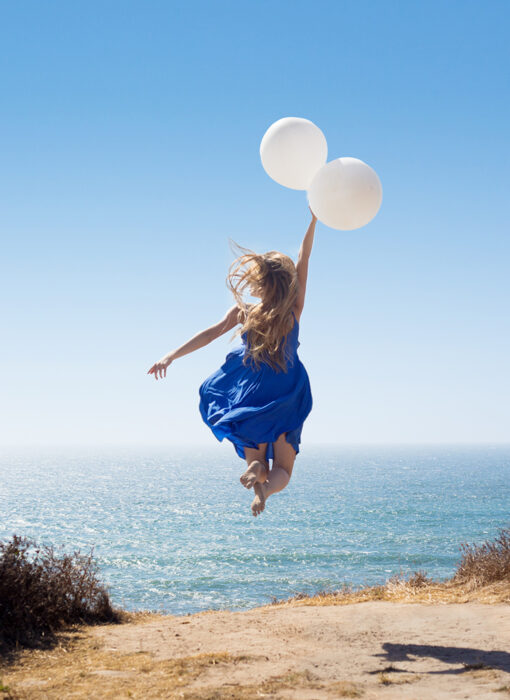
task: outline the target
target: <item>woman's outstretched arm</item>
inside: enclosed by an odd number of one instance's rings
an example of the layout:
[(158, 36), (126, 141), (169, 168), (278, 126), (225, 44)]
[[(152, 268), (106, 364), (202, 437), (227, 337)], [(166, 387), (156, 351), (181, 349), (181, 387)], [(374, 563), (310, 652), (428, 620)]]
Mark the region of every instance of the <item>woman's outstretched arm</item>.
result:
[(198, 333), (183, 345), (167, 354), (157, 362), (148, 370), (148, 374), (154, 374), (155, 379), (166, 377), (166, 369), (173, 361), (206, 345), (233, 328), (239, 323), (239, 307), (236, 305), (229, 310), (221, 321), (214, 325)]
[(308, 264), (313, 245), (315, 228), (317, 218), (311, 209), (312, 220), (304, 237), (301, 246), (296, 267), (299, 287), (298, 292), (298, 296), (296, 304), (296, 316), (299, 321), (304, 305), (308, 272)]

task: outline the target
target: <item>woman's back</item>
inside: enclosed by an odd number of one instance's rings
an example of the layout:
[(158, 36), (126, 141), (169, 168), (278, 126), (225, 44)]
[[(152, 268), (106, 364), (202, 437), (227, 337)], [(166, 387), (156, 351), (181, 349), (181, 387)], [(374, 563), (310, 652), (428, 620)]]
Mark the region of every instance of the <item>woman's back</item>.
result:
[[(297, 351), (300, 344), (299, 337), (299, 323), (293, 310), (292, 314), (294, 321), (293, 325), (286, 337), (286, 343), (285, 340), (285, 336), (281, 339), (279, 348), (280, 347), (284, 346), (284, 350), (287, 361), (287, 371), (296, 365)], [(242, 342), (242, 346), (244, 350), (244, 356), (249, 355), (249, 345), (246, 332), (241, 334)], [(270, 365), (264, 363), (265, 367), (272, 369)]]

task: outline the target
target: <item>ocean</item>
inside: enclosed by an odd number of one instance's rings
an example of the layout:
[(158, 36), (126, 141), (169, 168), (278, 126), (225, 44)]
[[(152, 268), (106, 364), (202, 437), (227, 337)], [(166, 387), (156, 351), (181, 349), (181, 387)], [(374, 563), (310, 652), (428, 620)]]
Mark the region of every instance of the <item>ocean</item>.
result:
[(301, 593), (383, 583), (394, 574), (424, 570), (431, 576), (444, 579), (452, 575), (459, 560), (461, 542), (478, 543), (494, 538), (501, 528), (510, 526), (510, 446), (429, 446), (307, 447), (299, 453), (289, 487), (269, 498), (264, 512), (255, 519), (249, 509), (253, 494), (238, 483), (245, 464), (233, 453), (212, 448), (144, 450), (139, 449), (42, 451), (35, 453), (9, 451), (0, 456), (0, 540), (5, 541), (17, 533), (71, 552), (93, 553), (113, 603), (129, 610), (147, 609), (173, 614), (185, 614), (211, 609), (241, 610)]

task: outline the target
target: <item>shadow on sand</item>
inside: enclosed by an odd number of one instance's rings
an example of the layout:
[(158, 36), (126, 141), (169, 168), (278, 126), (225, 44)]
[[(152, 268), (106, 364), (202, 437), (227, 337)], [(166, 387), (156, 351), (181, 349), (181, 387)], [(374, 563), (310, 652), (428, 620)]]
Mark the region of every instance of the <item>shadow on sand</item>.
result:
[[(424, 671), (420, 669), (419, 673), (442, 674), (460, 674), (479, 669), (494, 669), (510, 673), (510, 653), (503, 651), (487, 651), (479, 649), (459, 647), (411, 644), (403, 644), (383, 643), (384, 653), (374, 655), (391, 663), (396, 662), (409, 662), (416, 661), (417, 657), (426, 658), (433, 658), (448, 664), (464, 666), (460, 668), (450, 668), (442, 670)], [(387, 669), (397, 672), (403, 671), (392, 667)], [(380, 673), (380, 670), (369, 673)], [(413, 672), (405, 670), (406, 673)]]

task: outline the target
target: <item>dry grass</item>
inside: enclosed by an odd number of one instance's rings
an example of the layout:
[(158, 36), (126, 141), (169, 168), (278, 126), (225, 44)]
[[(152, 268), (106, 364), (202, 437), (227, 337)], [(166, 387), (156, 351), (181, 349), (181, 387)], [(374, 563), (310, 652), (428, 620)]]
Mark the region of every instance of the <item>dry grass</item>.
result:
[(270, 605), (283, 606), (301, 606), (346, 605), (356, 603), (382, 601), (408, 603), (459, 603), (476, 602), (489, 604), (502, 603), (510, 603), (510, 582), (501, 582), (479, 587), (475, 587), (469, 582), (465, 584), (451, 581), (441, 582), (431, 582), (423, 586), (417, 587), (410, 580), (403, 577), (393, 577), (385, 585), (375, 586), (369, 586), (356, 590), (344, 588), (340, 591), (323, 591), (314, 595), (299, 594), (289, 599), (274, 602)]
[(218, 688), (197, 688), (181, 696), (186, 700), (258, 700), (262, 697), (271, 697), (275, 698), (292, 697), (289, 693), (296, 690), (323, 690), (335, 698), (361, 698), (364, 692), (361, 687), (347, 681), (338, 681), (331, 683), (321, 682), (318, 677), (308, 671), (302, 672), (292, 672), (284, 675), (274, 676), (258, 684), (225, 684)]
[[(404, 673), (400, 673), (396, 676), (391, 672), (394, 672), (398, 670), (391, 667), (385, 671), (381, 671), (378, 675), (378, 679), (380, 684), (385, 686), (394, 685), (401, 685), (410, 684), (419, 681), (422, 677), (417, 674)], [(388, 675), (389, 672), (393, 675)]]
[(475, 587), (481, 586), (498, 581), (510, 581), (510, 528), (501, 529), (499, 534), (494, 541), (487, 541), (479, 545), (471, 545), (463, 543), (461, 546), (462, 558), (457, 568), (454, 578), (457, 582), (469, 583)]
[(356, 698), (362, 696), (364, 690), (349, 682), (324, 683), (309, 671), (295, 672), (269, 678), (254, 684), (224, 683), (219, 687), (206, 678), (212, 668), (223, 667), (223, 678), (229, 678), (229, 669), (257, 658), (244, 655), (235, 656), (228, 653), (210, 653), (157, 661), (147, 652), (120, 654), (106, 649), (80, 628), (61, 636), (61, 644), (52, 650), (24, 650), (14, 666), (5, 665), (1, 670), (6, 687), (0, 685), (0, 699), (5, 700), (59, 700), (69, 696), (72, 688), (72, 699), (81, 700), (97, 697), (106, 700), (130, 698), (183, 698), (189, 700), (254, 700), (266, 695), (279, 697), (280, 692), (296, 689), (325, 690), (338, 698)]
[(182, 697), (186, 687), (214, 665), (234, 665), (251, 660), (246, 656), (233, 656), (228, 653), (202, 654), (155, 662), (148, 652), (119, 654), (106, 649), (81, 629), (77, 628), (60, 636), (60, 643), (53, 650), (22, 650), (14, 665), (4, 664), (1, 673), (5, 685), (16, 690), (0, 692), (0, 698), (18, 700), (61, 699), (68, 696), (71, 688), (73, 698), (83, 699), (92, 697), (111, 698), (155, 698)]

